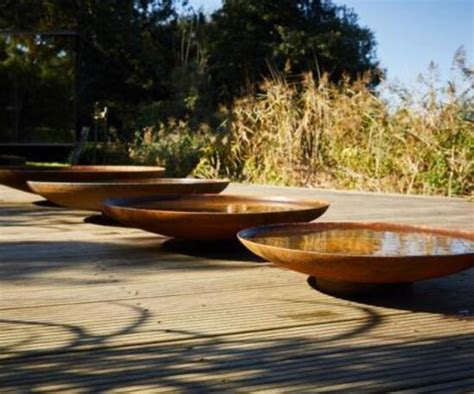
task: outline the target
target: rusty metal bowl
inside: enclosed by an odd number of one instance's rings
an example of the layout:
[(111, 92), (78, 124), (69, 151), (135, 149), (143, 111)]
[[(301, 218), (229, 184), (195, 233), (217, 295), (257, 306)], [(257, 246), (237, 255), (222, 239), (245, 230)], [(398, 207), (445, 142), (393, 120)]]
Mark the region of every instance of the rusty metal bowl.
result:
[[(362, 292), (373, 289), (373, 285), (384, 284), (407, 283), (453, 274), (474, 267), (474, 232), (458, 231), (417, 226), (385, 223), (337, 222), (333, 223), (282, 224), (245, 229), (237, 234), (239, 240), (250, 250), (257, 255), (276, 264), (314, 277), (319, 288), (324, 291), (335, 294), (348, 294)], [(373, 239), (359, 234), (381, 234)], [(327, 235), (333, 233), (333, 239)]]
[(98, 166), (92, 165), (82, 165), (78, 166), (60, 166), (56, 167), (46, 166), (0, 166), (0, 184), (8, 186), (22, 191), (34, 193), (27, 184), (27, 181), (68, 182), (92, 182), (129, 179), (161, 177), (165, 171), (164, 167), (148, 166), (137, 166), (115, 165)]
[(305, 222), (310, 221), (322, 215), (329, 206), (328, 202), (308, 199), (233, 195), (218, 195), (202, 194), (204, 195), (160, 196), (135, 199), (119, 199), (106, 201), (103, 208), (105, 214), (127, 225), (155, 233), (177, 238), (197, 240), (209, 240), (232, 239), (242, 229), (258, 225), (269, 224), (292, 221), (297, 222)]
[(184, 178), (152, 178), (150, 179), (134, 179), (117, 181), (101, 182), (44, 182), (28, 181), (29, 187), (36, 193), (42, 196), (48, 200), (61, 206), (73, 209), (86, 210), (101, 211), (103, 201), (112, 198), (118, 198), (143, 197), (153, 195), (174, 195), (208, 193), (219, 193), (225, 189), (229, 184), (229, 180), (215, 180)]

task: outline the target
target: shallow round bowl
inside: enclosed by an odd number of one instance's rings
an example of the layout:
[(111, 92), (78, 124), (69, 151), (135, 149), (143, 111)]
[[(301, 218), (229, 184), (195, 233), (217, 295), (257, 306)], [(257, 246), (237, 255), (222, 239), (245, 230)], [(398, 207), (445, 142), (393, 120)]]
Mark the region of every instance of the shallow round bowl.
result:
[(22, 191), (34, 193), (27, 184), (27, 181), (68, 182), (92, 182), (116, 180), (144, 178), (152, 178), (161, 177), (165, 171), (164, 167), (148, 166), (133, 166), (111, 165), (103, 166), (85, 165), (79, 166), (60, 166), (56, 167), (46, 166), (4, 166), (0, 167), (0, 183), (5, 185)]
[[(239, 240), (250, 250), (260, 257), (290, 269), (315, 277), (322, 287), (336, 291), (347, 289), (357, 289), (359, 284), (361, 288), (366, 285), (377, 284), (411, 283), (417, 281), (444, 276), (465, 270), (474, 266), (474, 232), (458, 231), (417, 226), (385, 223), (336, 222), (332, 223), (285, 224), (245, 229), (238, 234)], [(354, 230), (352, 238), (332, 239), (332, 250), (339, 250), (331, 253), (305, 238), (317, 233), (327, 233), (334, 230)], [(377, 241), (356, 236), (364, 230), (371, 230), (384, 235)], [(431, 254), (425, 252), (434, 245), (449, 247), (443, 254)], [(412, 246), (407, 243), (414, 237), (419, 240), (428, 239), (423, 247), (418, 241)], [(402, 254), (394, 253), (398, 247)], [(401, 241), (393, 240), (401, 237)], [(384, 254), (385, 249), (389, 250)]]
[(150, 179), (138, 179), (104, 182), (43, 182), (29, 181), (28, 185), (34, 192), (42, 196), (48, 200), (61, 206), (73, 209), (86, 210), (101, 211), (103, 201), (112, 198), (118, 198), (143, 197), (153, 195), (174, 195), (208, 193), (219, 193), (225, 189), (230, 182), (226, 180), (214, 180), (183, 178), (152, 178)]
[(155, 233), (177, 238), (197, 240), (210, 240), (233, 239), (239, 230), (253, 226), (291, 221), (296, 222), (308, 222), (322, 215), (329, 206), (329, 202), (316, 200), (275, 197), (243, 196), (239, 195), (216, 195), (204, 194), (202, 195), (168, 196), (161, 196), (136, 199), (129, 199), (107, 200), (104, 205), (103, 212), (107, 215), (126, 225)]

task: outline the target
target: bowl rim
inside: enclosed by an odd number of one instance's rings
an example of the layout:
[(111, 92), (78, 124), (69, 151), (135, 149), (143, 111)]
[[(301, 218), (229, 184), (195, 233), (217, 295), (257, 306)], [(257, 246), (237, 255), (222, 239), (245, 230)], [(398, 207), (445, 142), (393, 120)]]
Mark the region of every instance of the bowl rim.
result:
[(58, 172), (89, 173), (96, 173), (100, 172), (105, 173), (118, 173), (116, 174), (131, 172), (131, 173), (148, 172), (163, 172), (167, 169), (165, 167), (157, 166), (126, 165), (75, 165), (53, 166), (31, 166), (25, 165), (23, 166), (0, 166), (0, 173), (7, 171), (10, 172), (25, 173), (27, 174), (33, 172), (49, 173)]
[(78, 186), (95, 186), (93, 187), (102, 186), (138, 186), (162, 184), (176, 185), (189, 184), (214, 184), (221, 185), (230, 183), (230, 180), (226, 179), (215, 179), (193, 178), (165, 178), (131, 178), (127, 181), (123, 179), (92, 181), (82, 181), (78, 182), (70, 181), (41, 181), (29, 180), (27, 181), (28, 185), (32, 187), (37, 185), (42, 186), (48, 185), (73, 187)]
[[(134, 211), (146, 211), (161, 214), (165, 213), (170, 214), (196, 216), (237, 217), (247, 217), (263, 215), (268, 215), (287, 214), (291, 212), (307, 212), (324, 210), (320, 216), (329, 208), (330, 204), (327, 200), (302, 198), (294, 197), (251, 195), (223, 193), (219, 194), (204, 193), (198, 194), (194, 194), (178, 195), (174, 194), (166, 195), (155, 195), (143, 197), (127, 198), (111, 198), (104, 201), (102, 206), (106, 209), (111, 209), (118, 208), (122, 210), (133, 212)], [(182, 210), (158, 209), (143, 208), (132, 206), (130, 204), (158, 201), (177, 200), (201, 200), (208, 201), (212, 199), (226, 200), (227, 199), (241, 201), (264, 201), (276, 203), (290, 204), (303, 206), (306, 208), (295, 209), (291, 209), (269, 212), (252, 212), (232, 213), (222, 212)]]

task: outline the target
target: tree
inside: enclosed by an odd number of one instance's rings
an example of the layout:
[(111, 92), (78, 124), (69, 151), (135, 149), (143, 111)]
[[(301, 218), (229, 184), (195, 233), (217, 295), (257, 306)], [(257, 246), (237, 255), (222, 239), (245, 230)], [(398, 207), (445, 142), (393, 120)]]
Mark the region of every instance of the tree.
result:
[(43, 58), (54, 64), (62, 57), (62, 64), (69, 64), (71, 68), (68, 73), (77, 77), (76, 92), (79, 98), (78, 109), (79, 126), (92, 124), (91, 116), (96, 102), (109, 108), (109, 123), (125, 135), (137, 126), (137, 118), (143, 108), (148, 109), (147, 118), (163, 120), (171, 117), (193, 119), (198, 123), (212, 118), (218, 103), (228, 102), (247, 92), (272, 71), (283, 70), (295, 75), (309, 70), (315, 73), (328, 72), (333, 80), (338, 82), (344, 73), (353, 78), (366, 71), (377, 71), (378, 65), (374, 52), (375, 44), (372, 32), (358, 25), (356, 15), (344, 7), (334, 5), (330, 0), (224, 0), (223, 6), (208, 19), (199, 13), (189, 13), (189, 8), (179, 16), (175, 7), (177, 2), (186, 3), (186, 0), (3, 0), (0, 4), (0, 29), (26, 30), (39, 32), (63, 30), (77, 32), (76, 47), (72, 46), (69, 37), (59, 37), (41, 49), (36, 45), (47, 38), (22, 39), (16, 43), (27, 48), (21, 55), (33, 61), (38, 52), (48, 53)]
[(73, 111), (73, 62), (61, 48), (68, 47), (50, 37), (43, 37), (28, 35), (11, 35), (7, 37), (0, 37), (0, 89), (3, 93), (0, 98), (0, 107), (4, 111), (0, 111), (0, 138), (5, 141), (35, 141), (68, 142), (73, 139), (74, 119), (71, 115)]
[[(173, 0), (80, 0), (73, 1), (56, 0), (4, 0), (0, 6), (0, 29), (26, 30), (39, 32), (69, 30), (77, 32), (79, 39), (74, 52), (69, 48), (57, 48), (57, 53), (64, 49), (71, 58), (77, 55), (78, 93), (81, 101), (79, 116), (83, 125), (91, 122), (90, 117), (95, 101), (114, 107), (116, 126), (124, 129), (128, 113), (133, 113), (138, 105), (143, 101), (158, 100), (166, 96), (166, 80), (172, 68), (172, 63), (168, 49), (171, 40), (168, 23), (175, 15)], [(33, 51), (32, 45), (28, 50)]]
[(375, 56), (375, 41), (370, 29), (359, 27), (356, 15), (345, 7), (334, 5), (330, 0), (258, 0), (224, 0), (223, 7), (214, 13), (209, 27), (210, 41), (210, 57), (211, 73), (215, 89), (219, 91), (220, 96), (229, 98), (244, 93), (248, 85), (260, 80), (271, 73), (271, 69), (292, 71), (290, 73), (300, 73), (304, 71), (328, 72), (333, 80), (338, 81), (344, 73), (353, 78), (364, 72), (378, 70), (378, 63)]

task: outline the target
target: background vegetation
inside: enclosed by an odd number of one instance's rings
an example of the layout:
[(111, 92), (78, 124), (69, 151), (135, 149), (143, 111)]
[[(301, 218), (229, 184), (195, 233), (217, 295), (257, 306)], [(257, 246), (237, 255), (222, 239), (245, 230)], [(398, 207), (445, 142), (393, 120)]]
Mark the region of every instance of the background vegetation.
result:
[[(474, 102), (473, 90), (459, 90), (452, 84), (438, 91), (431, 85), (414, 103), (412, 94), (392, 89), (392, 94), (398, 97), (396, 106), (385, 102), (367, 86), (367, 77), (352, 82), (346, 78), (337, 84), (330, 82), (326, 74), (317, 82), (311, 74), (306, 74), (298, 81), (289, 83), (285, 77), (266, 81), (262, 85), (263, 93), (238, 100), (231, 109), (229, 120), (222, 125), (223, 130), (206, 149), (195, 173), (199, 176), (215, 177), (223, 176), (245, 182), (269, 183), (296, 186), (310, 186), (391, 192), (451, 195), (472, 195), (474, 182), (474, 126), (471, 118)], [(474, 73), (466, 68), (464, 76), (473, 86)]]
[[(427, 79), (421, 92), (392, 87), (389, 102), (383, 101), (376, 87), (383, 78), (375, 53), (375, 38), (368, 29), (359, 27), (355, 13), (328, 0), (227, 0), (212, 16), (205, 16), (174, 0), (79, 0), (68, 2), (57, 0), (5, 0), (0, 5), (0, 28), (6, 31), (73, 32), (73, 36), (3, 34), (0, 39), (0, 87), (7, 93), (0, 98), (0, 105), (8, 110), (0, 113), (0, 140), (70, 141), (75, 130), (88, 125), (96, 142), (86, 144), (80, 161), (117, 163), (126, 161), (165, 165), (170, 176), (225, 176), (238, 181), (447, 195), (468, 195), (473, 193), (473, 71), (462, 51), (455, 56), (461, 84), (450, 82), (441, 89)], [(19, 122), (16, 135), (12, 132), (15, 119)]]

